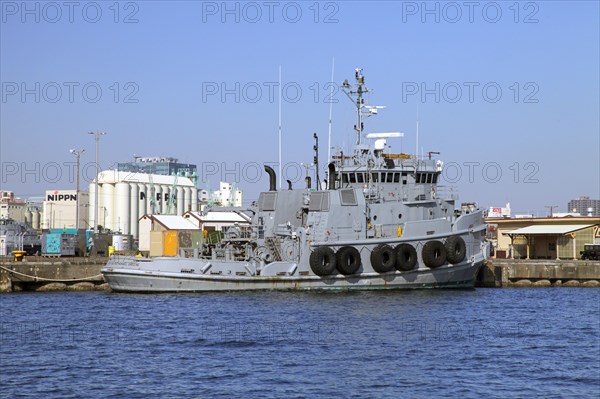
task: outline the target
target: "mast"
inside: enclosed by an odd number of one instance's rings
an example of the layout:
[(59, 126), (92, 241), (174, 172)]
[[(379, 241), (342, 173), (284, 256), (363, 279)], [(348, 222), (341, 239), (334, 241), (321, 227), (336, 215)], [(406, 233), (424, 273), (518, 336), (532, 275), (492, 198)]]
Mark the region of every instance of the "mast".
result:
[(331, 87), (330, 98), (329, 120), (328, 143), (327, 163), (331, 162), (331, 144), (332, 122), (332, 114), (333, 100), (334, 78), (334, 63), (335, 59), (333, 57), (332, 62)]
[(282, 133), (281, 110), (281, 99), (282, 95), (281, 78), (281, 65), (279, 65), (279, 93), (278, 116), (278, 159), (279, 184), (279, 188), (281, 191), (282, 171), (282, 154), (281, 156), (282, 148)]
[[(363, 111), (364, 103), (363, 94), (369, 92), (369, 90), (365, 84), (364, 79), (362, 72), (362, 68), (356, 68), (355, 73), (356, 86), (356, 90), (351, 90), (351, 87), (347, 79), (342, 83), (342, 88), (350, 100), (354, 102), (357, 109), (357, 123), (354, 127), (354, 129), (357, 133), (357, 140), (356, 144), (359, 145), (361, 144), (362, 134), (364, 127), (362, 119), (363, 119)], [(356, 100), (354, 100), (353, 96), (356, 96)]]

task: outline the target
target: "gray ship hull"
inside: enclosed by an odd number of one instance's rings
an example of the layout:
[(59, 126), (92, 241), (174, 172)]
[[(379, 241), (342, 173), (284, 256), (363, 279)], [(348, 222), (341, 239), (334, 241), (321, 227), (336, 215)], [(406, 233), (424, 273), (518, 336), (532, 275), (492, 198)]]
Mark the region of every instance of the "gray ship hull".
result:
[[(411, 272), (365, 273), (350, 276), (336, 275), (324, 277), (312, 276), (241, 276), (199, 275), (161, 271), (139, 270), (127, 267), (121, 267), (115, 262), (110, 262), (102, 271), (106, 280), (114, 291), (147, 293), (229, 291), (258, 290), (292, 291), (315, 290), (337, 290), (341, 291), (352, 290), (409, 289), (448, 288), (472, 288), (478, 271), (484, 260), (482, 258), (456, 265), (447, 265), (434, 270), (423, 267)], [(207, 262), (197, 260), (199, 269)]]

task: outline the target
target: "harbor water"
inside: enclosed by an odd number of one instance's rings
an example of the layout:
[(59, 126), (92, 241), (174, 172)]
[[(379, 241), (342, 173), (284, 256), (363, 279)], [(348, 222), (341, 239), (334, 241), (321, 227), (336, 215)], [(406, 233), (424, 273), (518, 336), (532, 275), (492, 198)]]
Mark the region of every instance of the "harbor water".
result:
[(23, 293), (0, 295), (0, 398), (39, 397), (52, 398), (89, 397), (136, 398), (159, 397), (364, 398), (432, 397), (497, 398), (548, 397), (598, 397), (600, 393), (600, 290), (592, 288), (482, 289), (471, 290), (439, 290), (337, 293), (234, 293), (171, 295), (136, 295), (101, 292)]

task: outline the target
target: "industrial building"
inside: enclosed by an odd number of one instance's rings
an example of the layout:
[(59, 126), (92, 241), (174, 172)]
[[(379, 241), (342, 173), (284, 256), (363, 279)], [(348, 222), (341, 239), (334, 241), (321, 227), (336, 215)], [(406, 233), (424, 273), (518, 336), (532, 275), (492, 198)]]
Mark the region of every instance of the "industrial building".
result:
[(497, 229), (497, 240), (494, 244), (496, 258), (527, 259), (579, 259), (585, 244), (600, 243), (600, 217), (578, 217), (568, 216), (566, 217), (523, 218), (487, 218), (486, 222)]
[(582, 216), (593, 216), (600, 217), (600, 200), (596, 199), (591, 199), (587, 196), (582, 196), (578, 198), (570, 201), (569, 200), (567, 208), (569, 212), (573, 212), (578, 213)]
[(224, 207), (241, 207), (243, 202), (243, 194), (241, 190), (230, 183), (224, 182), (220, 182), (218, 191), (212, 191), (208, 189), (199, 190), (199, 199), (201, 203), (201, 210), (204, 210), (204, 206), (212, 206), (214, 205)]
[(10, 191), (0, 191), (0, 219), (11, 219), (18, 223), (25, 223), (26, 202), (20, 198), (15, 196), (14, 192)]
[[(88, 221), (87, 213), (88, 213), (89, 202), (88, 193), (74, 190), (48, 190), (45, 195), (42, 208), (42, 214), (41, 229), (79, 228), (86, 229), (91, 227)], [(77, 203), (79, 206), (79, 223), (76, 223), (77, 213)]]
[(197, 182), (197, 166), (193, 164), (179, 163), (177, 158), (167, 157), (148, 157), (134, 156), (134, 162), (117, 163), (117, 170), (126, 172), (143, 173), (157, 175), (164, 175), (169, 176), (176, 175), (190, 178), (195, 185)]
[(95, 198), (95, 180), (89, 186), (90, 195), (89, 218), (91, 226), (98, 224), (107, 229), (133, 235), (137, 239), (139, 231), (138, 219), (147, 214), (161, 214), (182, 215), (186, 210), (198, 211), (198, 191), (190, 178), (175, 175), (171, 176), (110, 170), (98, 173), (98, 222), (94, 221)]

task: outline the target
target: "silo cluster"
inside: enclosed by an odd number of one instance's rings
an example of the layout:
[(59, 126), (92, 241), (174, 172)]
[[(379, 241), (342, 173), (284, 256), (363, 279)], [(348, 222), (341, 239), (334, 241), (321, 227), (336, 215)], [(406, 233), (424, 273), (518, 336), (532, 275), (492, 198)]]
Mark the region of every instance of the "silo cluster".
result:
[[(101, 172), (98, 176), (98, 224), (113, 231), (119, 231), (125, 234), (131, 234), (137, 238), (139, 234), (138, 219), (146, 214), (169, 214), (180, 215), (189, 210), (198, 211), (198, 191), (190, 178), (180, 176), (154, 175), (111, 170)], [(95, 181), (89, 185), (89, 196), (90, 200), (89, 213), (90, 226), (94, 226), (95, 192)]]

